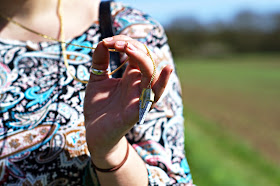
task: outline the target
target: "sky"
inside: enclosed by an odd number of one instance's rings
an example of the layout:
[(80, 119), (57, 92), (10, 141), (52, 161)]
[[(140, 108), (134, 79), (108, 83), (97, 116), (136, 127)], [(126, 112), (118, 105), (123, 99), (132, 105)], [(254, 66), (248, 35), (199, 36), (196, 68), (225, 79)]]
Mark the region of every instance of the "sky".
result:
[(258, 13), (280, 12), (280, 0), (115, 0), (128, 4), (141, 10), (149, 14), (160, 22), (161, 24), (166, 25), (171, 22), (174, 18), (182, 16), (188, 16), (193, 17), (203, 22), (210, 22), (218, 19), (224, 21), (230, 20), (232, 17), (242, 10), (251, 10)]

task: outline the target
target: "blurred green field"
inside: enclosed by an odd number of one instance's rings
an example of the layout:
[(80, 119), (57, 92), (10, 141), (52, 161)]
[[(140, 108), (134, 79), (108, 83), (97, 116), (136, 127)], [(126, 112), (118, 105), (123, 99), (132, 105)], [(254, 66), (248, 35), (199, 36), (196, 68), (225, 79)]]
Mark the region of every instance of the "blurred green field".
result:
[(191, 58), (189, 59), (175, 59), (177, 72), (181, 80), (185, 108), (184, 113), (186, 120), (185, 124), (186, 132), (186, 152), (191, 169), (194, 181), (198, 185), (214, 186), (221, 185), (239, 185), (250, 186), (267, 185), (272, 186), (280, 185), (280, 115), (280, 55), (240, 55), (226, 58), (212, 59)]

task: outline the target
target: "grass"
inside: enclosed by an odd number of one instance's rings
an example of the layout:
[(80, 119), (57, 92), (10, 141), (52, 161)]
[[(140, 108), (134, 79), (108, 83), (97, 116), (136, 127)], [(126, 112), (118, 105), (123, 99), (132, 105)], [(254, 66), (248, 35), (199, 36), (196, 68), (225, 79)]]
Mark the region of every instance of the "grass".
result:
[[(264, 96), (271, 101), (270, 98), (274, 98), (273, 96), (280, 95), (279, 81), (280, 83), (280, 56), (252, 56), (250, 57), (246, 56), (242, 57), (238, 56), (239, 57), (233, 57), (226, 59), (208, 59), (178, 60), (177, 63), (180, 68), (177, 69), (184, 69), (184, 74), (181, 73), (183, 79), (189, 84), (203, 84), (207, 87), (212, 87), (218, 89), (226, 89), (232, 91), (242, 91), (242, 93), (249, 94), (257, 97)], [(266, 100), (262, 100), (265, 102)]]
[(249, 55), (245, 56), (237, 56), (221, 59), (202, 59), (198, 58), (188, 59), (176, 59), (177, 71), (182, 83), (186, 122), (186, 149), (188, 160), (190, 164), (194, 181), (197, 185), (242, 185), (246, 186), (255, 185), (280, 185), (280, 181), (279, 154), (280, 150), (279, 137), (279, 131), (280, 91), (280, 55)]
[(221, 130), (216, 124), (204, 119), (199, 115), (187, 109), (187, 114), (185, 114), (187, 119), (186, 132), (186, 152), (191, 169), (194, 183), (201, 186), (243, 186), (249, 186), (253, 185), (255, 186), (262, 185), (276, 186), (280, 184), (280, 170), (265, 159), (255, 150), (241, 140), (236, 138), (234, 135), (229, 132)]

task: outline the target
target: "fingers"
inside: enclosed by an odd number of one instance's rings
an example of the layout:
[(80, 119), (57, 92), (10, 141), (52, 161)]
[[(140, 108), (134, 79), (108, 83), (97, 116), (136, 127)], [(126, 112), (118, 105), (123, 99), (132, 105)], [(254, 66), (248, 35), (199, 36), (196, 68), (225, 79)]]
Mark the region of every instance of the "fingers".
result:
[[(105, 73), (108, 68), (109, 64), (109, 49), (107, 48), (115, 48), (113, 43), (117, 40), (124, 40), (122, 41), (131, 40), (133, 39), (129, 37), (122, 35), (117, 35), (119, 36), (114, 36), (114, 40), (112, 36), (112, 38), (107, 38), (103, 41), (98, 44), (93, 54), (92, 61), (92, 68), (95, 73), (90, 73), (90, 77), (89, 82), (99, 81), (104, 80), (109, 78), (109, 77), (108, 73)], [(101, 75), (99, 73), (100, 71)]]
[[(141, 72), (141, 80), (140, 87), (141, 89), (146, 88), (149, 84), (152, 76), (154, 72), (154, 66), (153, 62), (150, 58), (147, 53), (147, 50), (143, 44), (127, 36), (122, 35), (118, 35), (104, 40), (104, 46), (108, 47), (109, 48), (114, 48), (118, 51), (120, 52), (124, 52), (128, 55), (129, 59), (129, 64), (131, 68), (136, 68), (140, 70)], [(155, 94), (155, 102), (159, 99), (163, 92), (168, 82), (168, 80), (173, 69), (172, 69), (171, 65), (167, 65), (167, 66), (163, 68), (160, 74), (156, 77), (152, 83), (152, 88)]]
[[(93, 54), (92, 61), (92, 68), (98, 70), (107, 70), (109, 65), (109, 53), (108, 49), (104, 44), (104, 42), (100, 42), (97, 46)], [(93, 73), (91, 73), (89, 82), (98, 81), (104, 80), (109, 78), (109, 75), (106, 73), (105, 73), (102, 75), (97, 75)]]
[(103, 40), (105, 44), (108, 48), (114, 48), (118, 51), (121, 52), (125, 52), (124, 49), (124, 47), (128, 42), (133, 44), (135, 46), (140, 50), (144, 52), (146, 52), (146, 50), (143, 44), (136, 40), (133, 40), (131, 37), (123, 35), (117, 35), (112, 37), (111, 37)]
[[(125, 50), (126, 54), (130, 57), (130, 61), (137, 63), (137, 65), (139, 68), (141, 72), (141, 81), (140, 88), (146, 88), (149, 84), (151, 80), (153, 74), (156, 69), (155, 68), (155, 64), (153, 64), (153, 62), (147, 54), (140, 50), (139, 51), (139, 47), (134, 47), (136, 46), (128, 42), (125, 48)], [(134, 63), (131, 63), (131, 65), (134, 65)]]
[(127, 36), (123, 36), (119, 35), (120, 36), (115, 36), (111, 38), (107, 39), (104, 40), (104, 45), (108, 47), (109, 48), (114, 48), (118, 51), (120, 52), (124, 52), (128, 55), (129, 59), (129, 64), (132, 68), (136, 68), (140, 70), (142, 75), (141, 77), (141, 81), (140, 88), (145, 88), (148, 86), (154, 71), (154, 66), (153, 62), (147, 54), (147, 50), (143, 44)]
[(160, 74), (156, 80), (153, 86), (153, 88), (152, 88), (155, 94), (155, 98), (154, 102), (157, 102), (163, 93), (168, 82), (170, 76), (173, 70), (171, 66), (172, 65), (167, 65), (167, 66), (163, 68)]

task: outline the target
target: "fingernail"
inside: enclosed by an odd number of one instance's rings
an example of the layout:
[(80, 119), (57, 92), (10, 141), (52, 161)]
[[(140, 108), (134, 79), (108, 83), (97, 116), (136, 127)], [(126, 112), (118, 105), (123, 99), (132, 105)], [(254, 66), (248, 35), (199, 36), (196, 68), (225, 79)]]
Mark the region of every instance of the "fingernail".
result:
[(118, 46), (122, 46), (120, 47), (125, 46), (126, 42), (124, 41), (116, 41), (116, 45)]
[(128, 43), (127, 46), (127, 48), (131, 50), (132, 51), (136, 51), (137, 50), (135, 46), (130, 43)]
[(113, 39), (113, 37), (109, 37), (104, 39), (103, 40), (103, 41), (108, 42), (112, 41)]

